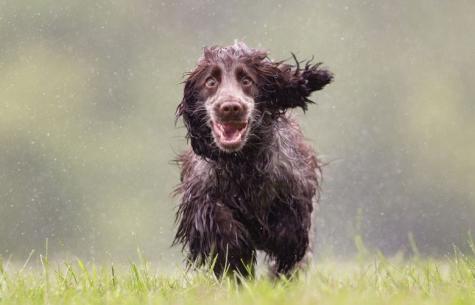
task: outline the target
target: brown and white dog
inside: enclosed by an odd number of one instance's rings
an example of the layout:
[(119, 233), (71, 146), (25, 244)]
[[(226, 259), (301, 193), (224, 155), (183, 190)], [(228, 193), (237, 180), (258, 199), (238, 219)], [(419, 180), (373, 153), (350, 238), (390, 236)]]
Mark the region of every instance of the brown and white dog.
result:
[(268, 59), (267, 52), (247, 47), (244, 43), (236, 43), (230, 46), (206, 48), (194, 71), (188, 74), (185, 84), (183, 99), (177, 109), (177, 117), (183, 118), (191, 148), (178, 157), (178, 161), (181, 168), (181, 182), (176, 191), (182, 197), (177, 214), (178, 228), (174, 243), (181, 243), (188, 254), (189, 262), (198, 265), (213, 261), (214, 272), (220, 276), (225, 270), (236, 271), (246, 276), (253, 274), (257, 250), (263, 250), (269, 259), (272, 272), (276, 275), (288, 275), (311, 255), (312, 212), (318, 197), (320, 170), (320, 164), (313, 149), (306, 143), (298, 125), (287, 113), (287, 109), (299, 107), (306, 111), (311, 92), (319, 90), (332, 81), (333, 74), (317, 65), (306, 62), (303, 66), (295, 59), (295, 65)]

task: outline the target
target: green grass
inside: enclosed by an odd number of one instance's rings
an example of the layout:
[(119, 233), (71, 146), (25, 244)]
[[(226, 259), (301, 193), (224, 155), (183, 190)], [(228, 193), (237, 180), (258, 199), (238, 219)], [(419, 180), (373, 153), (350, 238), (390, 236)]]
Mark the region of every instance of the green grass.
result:
[(326, 261), (315, 264), (314, 269), (307, 274), (291, 280), (270, 281), (264, 276), (238, 284), (232, 277), (217, 279), (206, 271), (190, 272), (162, 273), (157, 266), (152, 266), (148, 263), (132, 264), (120, 267), (87, 264), (79, 260), (74, 262), (52, 263), (42, 256), (38, 267), (24, 265), (17, 266), (4, 262), (0, 262), (0, 304), (138, 304), (194, 304), (198, 305), (229, 304), (300, 304), (401, 304), (475, 304), (475, 258), (457, 253), (453, 256), (442, 260), (418, 259), (404, 260), (400, 258), (387, 259), (381, 256), (371, 259), (358, 260), (351, 262)]

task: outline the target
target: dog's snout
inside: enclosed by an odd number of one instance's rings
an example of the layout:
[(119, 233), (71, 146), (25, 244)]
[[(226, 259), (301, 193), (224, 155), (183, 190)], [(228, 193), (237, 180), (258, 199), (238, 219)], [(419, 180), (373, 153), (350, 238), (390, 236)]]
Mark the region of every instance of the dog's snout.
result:
[(230, 120), (242, 120), (242, 119), (246, 112), (245, 108), (243, 104), (237, 101), (226, 101), (221, 103), (220, 103), (217, 108), (217, 113), (220, 118), (225, 121)]

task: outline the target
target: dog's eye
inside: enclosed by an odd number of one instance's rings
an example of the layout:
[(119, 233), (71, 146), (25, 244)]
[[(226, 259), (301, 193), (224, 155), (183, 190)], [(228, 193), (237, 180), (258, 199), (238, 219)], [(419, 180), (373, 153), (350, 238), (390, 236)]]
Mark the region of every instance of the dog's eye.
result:
[(214, 77), (211, 77), (207, 78), (207, 79), (205, 83), (206, 87), (211, 88), (212, 88), (216, 87), (218, 83), (216, 79)]
[(241, 80), (241, 84), (244, 86), (250, 86), (252, 84), (252, 80), (248, 77), (243, 77)]

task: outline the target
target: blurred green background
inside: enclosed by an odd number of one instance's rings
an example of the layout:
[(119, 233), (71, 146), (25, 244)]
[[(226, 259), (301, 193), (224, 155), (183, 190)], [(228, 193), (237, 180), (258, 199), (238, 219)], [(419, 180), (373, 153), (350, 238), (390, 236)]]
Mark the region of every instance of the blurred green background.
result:
[(289, 58), (291, 51), (303, 59), (315, 56), (335, 73), (336, 81), (313, 97), (318, 102), (304, 115), (298, 112), (306, 135), (325, 161), (323, 193), (318, 218), (318, 250), (321, 255), (350, 255), (355, 252), (354, 237), (360, 234), (367, 245), (389, 254), (399, 251), (410, 253), (408, 234), (412, 233), (421, 253), (429, 255), (446, 255), (454, 244), (464, 248), (470, 231), (475, 231), (475, 17), (475, 1), (409, 1), (333, 1), (141, 1), (0, 0), (0, 256), (23, 260), (32, 249), (42, 250), (48, 238), (50, 255), (58, 258), (74, 256), (98, 260), (125, 260), (135, 257), (137, 246), (152, 260), (179, 261), (178, 249), (170, 249), (176, 201), (170, 194), (178, 181), (178, 171), (172, 160), (186, 145), (183, 124), (174, 125), (174, 112), (182, 94), (183, 73), (192, 70), (205, 45), (229, 45), (237, 38), (252, 46), (270, 50), (273, 59)]

